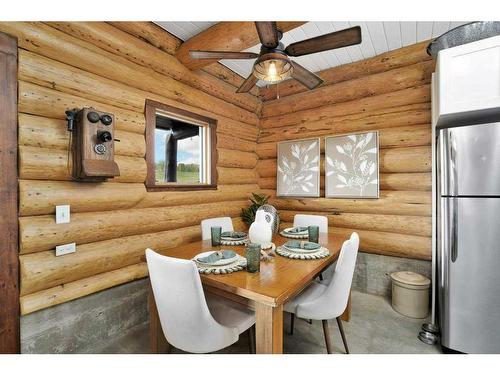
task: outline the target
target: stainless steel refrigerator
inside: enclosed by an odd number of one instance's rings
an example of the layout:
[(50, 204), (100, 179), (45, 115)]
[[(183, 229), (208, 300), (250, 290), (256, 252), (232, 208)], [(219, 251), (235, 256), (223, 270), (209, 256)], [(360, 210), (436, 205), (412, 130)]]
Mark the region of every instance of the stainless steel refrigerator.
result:
[(466, 353), (500, 353), (500, 122), (441, 129), (437, 133), (437, 175), (438, 181), (437, 204), (437, 282), (438, 322), (441, 332), (441, 345), (447, 348)]

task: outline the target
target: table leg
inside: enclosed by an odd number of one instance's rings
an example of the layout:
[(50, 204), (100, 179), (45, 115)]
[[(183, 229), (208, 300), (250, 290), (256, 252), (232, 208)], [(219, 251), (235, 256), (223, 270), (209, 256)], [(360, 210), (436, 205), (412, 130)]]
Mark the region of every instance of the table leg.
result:
[(283, 353), (283, 306), (281, 305), (274, 307), (260, 303), (256, 303), (256, 352), (258, 354), (279, 354)]
[(151, 285), (149, 288), (149, 294), (148, 298), (149, 302), (150, 322), (150, 339), (151, 353), (155, 354), (160, 353), (166, 353), (170, 351), (170, 346), (165, 337), (162, 330), (157, 309), (152, 290)]

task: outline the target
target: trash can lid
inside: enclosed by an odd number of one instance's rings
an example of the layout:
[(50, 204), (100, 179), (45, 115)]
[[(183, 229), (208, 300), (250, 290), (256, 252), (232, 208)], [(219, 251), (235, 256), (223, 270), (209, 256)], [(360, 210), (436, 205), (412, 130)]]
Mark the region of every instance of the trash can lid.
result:
[(408, 271), (400, 271), (391, 273), (391, 278), (396, 281), (405, 284), (417, 286), (426, 286), (430, 285), (430, 279), (420, 274), (414, 272)]

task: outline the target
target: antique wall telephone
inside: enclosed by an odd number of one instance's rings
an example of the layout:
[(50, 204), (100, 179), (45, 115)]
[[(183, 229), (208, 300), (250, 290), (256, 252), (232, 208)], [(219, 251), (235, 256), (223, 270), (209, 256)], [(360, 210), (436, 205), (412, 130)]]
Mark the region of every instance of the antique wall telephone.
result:
[(73, 154), (73, 160), (72, 175), (74, 179), (85, 181), (94, 181), (99, 182), (120, 175), (118, 166), (114, 161), (114, 141), (120, 141), (114, 138), (114, 115), (98, 111), (92, 108), (76, 109), (66, 110), (67, 130), (71, 132), (70, 141), (70, 148)]

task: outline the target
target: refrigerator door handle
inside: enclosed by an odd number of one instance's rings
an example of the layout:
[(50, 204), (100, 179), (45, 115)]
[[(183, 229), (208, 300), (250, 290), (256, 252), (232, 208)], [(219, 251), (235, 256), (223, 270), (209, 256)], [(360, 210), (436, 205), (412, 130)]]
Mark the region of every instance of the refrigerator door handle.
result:
[(457, 156), (457, 144), (456, 139), (453, 134), (453, 129), (448, 129), (448, 137), (449, 157), (449, 183), (450, 193), (454, 196), (458, 196), (458, 164), (456, 154)]
[(458, 198), (454, 197), (449, 199), (451, 199), (451, 203), (450, 208), (451, 208), (450, 217), (451, 224), (450, 233), (450, 240), (451, 260), (453, 264), (456, 261), (458, 256), (458, 211)]

